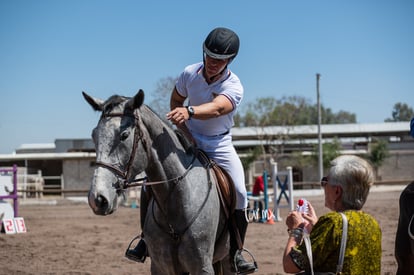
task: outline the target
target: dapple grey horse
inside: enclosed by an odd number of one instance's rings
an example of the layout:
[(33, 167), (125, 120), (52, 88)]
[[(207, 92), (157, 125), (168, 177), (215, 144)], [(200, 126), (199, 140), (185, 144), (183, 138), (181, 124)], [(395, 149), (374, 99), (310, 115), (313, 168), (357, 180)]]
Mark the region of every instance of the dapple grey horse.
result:
[(400, 196), (399, 203), (399, 207), (400, 211), (395, 243), (395, 255), (398, 265), (397, 275), (408, 275), (414, 274), (414, 181), (409, 184), (406, 187), (402, 192)]
[[(104, 101), (90, 96), (83, 92), (84, 97), (94, 110), (102, 112), (98, 125), (93, 129), (92, 136), (96, 149), (96, 167), (88, 197), (89, 204), (96, 215), (107, 215), (113, 213), (118, 207), (127, 188), (134, 185), (151, 185), (153, 195), (149, 205), (143, 230), (151, 259), (151, 274), (214, 274), (213, 263), (221, 260), (228, 255), (228, 235), (226, 220), (220, 205), (219, 195), (214, 182), (215, 178), (200, 162), (192, 151), (187, 149), (182, 145), (173, 128), (144, 104), (144, 93), (141, 89), (134, 97), (130, 98), (115, 95)], [(136, 179), (141, 172), (145, 172), (147, 179)]]

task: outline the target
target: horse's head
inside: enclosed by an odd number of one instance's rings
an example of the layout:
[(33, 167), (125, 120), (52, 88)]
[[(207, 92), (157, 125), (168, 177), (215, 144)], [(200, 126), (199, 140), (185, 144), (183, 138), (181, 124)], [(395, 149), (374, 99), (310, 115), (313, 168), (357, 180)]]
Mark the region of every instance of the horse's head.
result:
[[(116, 95), (111, 97), (105, 101), (94, 98), (83, 92), (84, 99), (91, 105), (94, 110), (103, 112), (97, 126), (92, 130), (92, 138), (94, 142), (96, 151), (96, 161), (97, 167), (95, 170), (90, 190), (88, 196), (89, 205), (97, 215), (108, 215), (115, 211), (122, 200), (125, 199), (124, 184), (134, 179), (136, 175), (144, 170), (148, 162), (147, 146), (144, 135), (145, 130), (140, 125), (139, 109), (143, 103), (144, 97), (144, 93), (141, 89), (133, 98), (128, 98)], [(134, 161), (137, 159), (141, 161)]]

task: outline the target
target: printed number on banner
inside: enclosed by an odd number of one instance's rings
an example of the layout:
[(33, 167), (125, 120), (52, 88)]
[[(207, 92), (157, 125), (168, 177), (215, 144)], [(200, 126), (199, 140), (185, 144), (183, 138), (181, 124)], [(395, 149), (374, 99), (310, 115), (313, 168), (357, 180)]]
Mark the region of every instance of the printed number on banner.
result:
[(14, 222), (17, 234), (18, 233), (26, 233), (26, 229), (24, 219), (21, 217), (16, 217), (15, 219), (14, 217)]
[(13, 219), (4, 219), (3, 222), (3, 226), (6, 234), (15, 234), (16, 232)]
[(4, 219), (3, 222), (3, 226), (6, 234), (25, 233), (27, 232), (24, 220), (22, 217), (15, 217), (17, 218), (9, 219)]

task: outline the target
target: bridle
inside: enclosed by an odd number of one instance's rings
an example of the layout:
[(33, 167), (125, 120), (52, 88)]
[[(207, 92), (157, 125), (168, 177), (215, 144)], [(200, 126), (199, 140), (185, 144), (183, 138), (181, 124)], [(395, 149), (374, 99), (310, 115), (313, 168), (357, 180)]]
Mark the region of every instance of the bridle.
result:
[(102, 113), (101, 118), (105, 118), (120, 117), (128, 116), (134, 118), (134, 126), (135, 130), (132, 150), (130, 155), (125, 169), (122, 169), (115, 165), (107, 163), (100, 161), (96, 161), (96, 165), (105, 168), (109, 170), (118, 176), (120, 180), (114, 186), (117, 191), (122, 191), (131, 187), (153, 185), (164, 183), (174, 182), (178, 182), (185, 178), (188, 173), (191, 169), (196, 158), (196, 154), (193, 154), (193, 158), (191, 162), (184, 173), (180, 176), (174, 178), (161, 181), (155, 181), (149, 182), (147, 176), (139, 178), (130, 179), (132, 172), (132, 168), (135, 158), (136, 153), (138, 146), (140, 140), (148, 157), (151, 156), (148, 145), (143, 137), (143, 132), (140, 127), (140, 119), (139, 115), (134, 112), (132, 113), (112, 113), (106, 114)]

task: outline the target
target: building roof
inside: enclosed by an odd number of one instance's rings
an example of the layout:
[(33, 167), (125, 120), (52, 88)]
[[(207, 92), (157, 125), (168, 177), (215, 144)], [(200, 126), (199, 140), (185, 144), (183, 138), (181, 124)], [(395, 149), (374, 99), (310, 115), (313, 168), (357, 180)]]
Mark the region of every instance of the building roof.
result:
[(87, 152), (79, 152), (57, 153), (51, 153), (45, 152), (47, 153), (23, 153), (15, 154), (17, 153), (9, 154), (0, 154), (0, 161), (27, 160), (37, 160), (70, 159), (93, 159), (97, 158), (95, 153)]
[[(323, 137), (352, 137), (387, 136), (409, 136), (410, 124), (407, 120), (407, 122), (394, 122), (380, 123), (358, 124), (327, 124), (321, 125), (321, 133)], [(264, 139), (277, 139), (283, 136), (290, 136), (290, 138), (314, 138), (318, 136), (318, 125), (301, 125), (299, 126), (278, 126), (256, 127), (236, 127), (232, 129), (233, 140)]]

